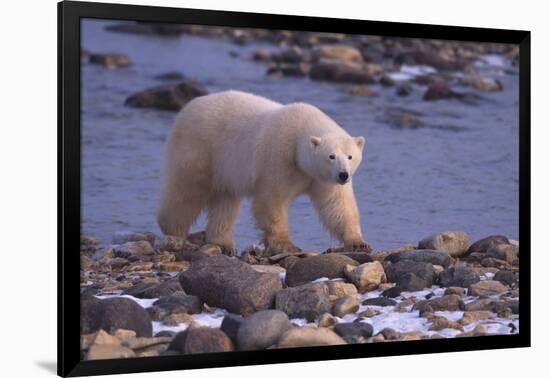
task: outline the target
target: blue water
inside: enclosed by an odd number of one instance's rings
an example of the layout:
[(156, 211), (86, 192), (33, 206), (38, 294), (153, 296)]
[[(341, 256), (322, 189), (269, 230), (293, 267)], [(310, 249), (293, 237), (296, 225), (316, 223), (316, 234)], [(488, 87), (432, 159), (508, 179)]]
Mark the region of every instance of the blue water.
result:
[[(517, 75), (505, 73), (497, 67), (489, 66), (482, 68), (487, 75), (498, 79), (504, 84), (504, 91), (495, 93), (478, 93), (484, 97), (474, 105), (454, 100), (426, 102), (421, 99), (424, 90), (417, 86), (409, 97), (396, 97), (394, 88), (372, 87), (380, 95), (373, 97), (352, 96), (346, 93), (350, 86), (321, 83), (304, 78), (270, 78), (265, 75), (266, 66), (245, 59), (258, 44), (238, 46), (227, 41), (190, 36), (171, 38), (108, 32), (103, 28), (115, 21), (83, 20), (81, 27), (81, 47), (96, 52), (118, 52), (128, 54), (134, 63), (128, 68), (112, 70), (83, 63), (81, 80), (82, 180), (82, 232), (97, 237), (104, 243), (109, 243), (113, 234), (124, 230), (161, 232), (155, 222), (159, 200), (164, 144), (176, 113), (150, 109), (127, 108), (123, 105), (126, 97), (135, 92), (161, 83), (152, 77), (166, 71), (179, 71), (201, 83), (210, 92), (231, 89), (249, 91), (284, 103), (303, 101), (316, 105), (332, 117), (352, 135), (364, 135), (367, 140), (364, 159), (353, 180), (365, 239), (377, 249), (387, 249), (415, 242), (433, 233), (446, 230), (465, 230), (474, 239), (497, 233), (518, 239), (518, 90), (519, 80)], [(336, 244), (318, 222), (317, 215), (306, 197), (299, 197), (290, 209), (290, 235), (295, 244), (307, 250), (322, 250)], [(398, 107), (421, 113), (427, 126), (419, 129), (397, 129), (389, 126), (384, 115), (388, 108)], [(259, 232), (254, 228), (249, 202), (245, 202), (235, 229), (235, 239), (240, 249), (259, 241)], [(204, 230), (205, 218), (201, 217), (193, 230)], [(241, 57), (232, 58), (229, 52), (237, 52)]]

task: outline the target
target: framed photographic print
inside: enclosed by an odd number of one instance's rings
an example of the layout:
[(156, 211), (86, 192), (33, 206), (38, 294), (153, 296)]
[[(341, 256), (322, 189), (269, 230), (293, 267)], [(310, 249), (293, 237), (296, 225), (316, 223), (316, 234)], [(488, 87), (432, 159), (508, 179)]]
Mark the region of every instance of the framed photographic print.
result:
[(76, 376), (518, 347), (530, 346), (530, 39), (528, 31), (504, 30), (63, 1), (58, 4), (59, 49), (59, 376)]

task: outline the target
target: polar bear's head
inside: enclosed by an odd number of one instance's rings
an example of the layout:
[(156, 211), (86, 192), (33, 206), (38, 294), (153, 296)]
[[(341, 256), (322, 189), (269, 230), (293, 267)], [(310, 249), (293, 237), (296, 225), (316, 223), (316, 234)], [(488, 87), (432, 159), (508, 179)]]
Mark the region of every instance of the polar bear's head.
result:
[(352, 176), (361, 162), (363, 149), (365, 142), (365, 138), (361, 136), (355, 137), (339, 134), (329, 134), (322, 137), (315, 136), (311, 136), (309, 142), (309, 164), (308, 173), (316, 179), (329, 183), (337, 183), (343, 185), (350, 181)]

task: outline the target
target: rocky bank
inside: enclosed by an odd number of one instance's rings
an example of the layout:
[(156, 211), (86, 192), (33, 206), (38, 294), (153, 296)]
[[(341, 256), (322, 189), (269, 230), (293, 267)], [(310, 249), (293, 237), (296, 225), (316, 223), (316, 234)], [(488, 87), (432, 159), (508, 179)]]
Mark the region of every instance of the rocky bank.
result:
[(81, 236), (81, 358), (86, 359), (119, 358), (281, 348), (453, 337), (482, 336), (517, 333), (519, 329), (519, 244), (501, 235), (494, 235), (472, 243), (465, 232), (452, 231), (435, 234), (422, 239), (416, 244), (407, 245), (390, 251), (345, 251), (334, 247), (323, 252), (312, 251), (289, 254), (269, 255), (261, 245), (251, 246), (234, 257), (224, 256), (219, 247), (204, 243), (204, 233), (193, 234), (186, 240), (170, 236), (158, 236), (151, 233), (117, 233), (109, 245), (101, 244), (91, 237)]

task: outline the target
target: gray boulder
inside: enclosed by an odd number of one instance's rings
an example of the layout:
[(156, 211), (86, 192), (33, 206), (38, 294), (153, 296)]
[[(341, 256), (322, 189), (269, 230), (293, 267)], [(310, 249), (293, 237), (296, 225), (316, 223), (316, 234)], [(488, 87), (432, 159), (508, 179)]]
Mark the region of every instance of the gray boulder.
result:
[(344, 269), (347, 265), (358, 266), (358, 262), (346, 256), (336, 253), (330, 253), (328, 254), (322, 254), (312, 257), (302, 258), (287, 268), (287, 271), (285, 281), (288, 286), (297, 286), (301, 284), (307, 283), (319, 278), (325, 277), (330, 278), (344, 278)]
[(323, 283), (310, 283), (296, 287), (290, 287), (279, 291), (276, 296), (276, 308), (284, 312), (291, 318), (305, 318), (310, 322), (327, 312), (331, 312), (332, 306), (327, 286)]
[(260, 350), (265, 349), (277, 343), (281, 335), (287, 331), (292, 326), (286, 313), (278, 310), (264, 310), (255, 313), (244, 319), (238, 330), (237, 337), (237, 345), (239, 350)]
[(429, 236), (419, 242), (418, 247), (420, 249), (438, 250), (446, 253), (453, 257), (460, 257), (466, 254), (470, 245), (470, 239), (467, 233), (460, 231), (446, 231)]
[(470, 268), (466, 267), (452, 267), (445, 270), (439, 274), (439, 282), (441, 286), (448, 287), (461, 287), (466, 288), (480, 280), (479, 276)]
[(257, 272), (247, 264), (236, 259), (221, 255), (201, 259), (193, 262), (190, 268), (179, 276), (180, 283), (185, 292), (199, 297), (210, 306), (222, 307), (231, 312), (243, 315), (248, 315), (260, 310), (267, 309), (273, 306), (276, 293), (283, 288), (278, 274)]

